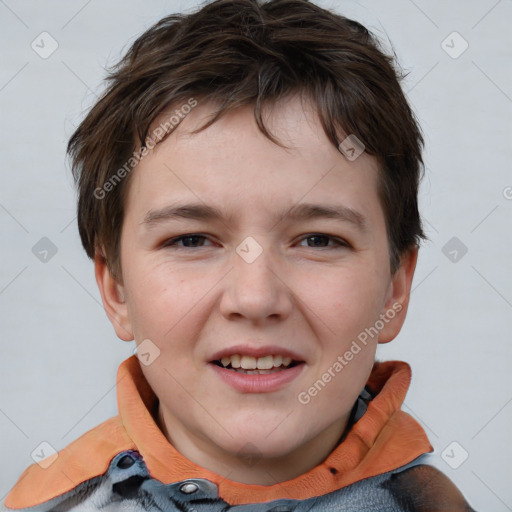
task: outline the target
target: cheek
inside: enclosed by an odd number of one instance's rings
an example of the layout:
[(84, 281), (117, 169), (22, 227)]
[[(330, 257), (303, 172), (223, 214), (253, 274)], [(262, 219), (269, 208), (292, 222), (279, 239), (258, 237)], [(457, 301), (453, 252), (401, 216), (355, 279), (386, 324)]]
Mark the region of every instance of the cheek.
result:
[(138, 263), (132, 259), (126, 266), (126, 273), (125, 284), (128, 291), (127, 297), (128, 309), (136, 340), (148, 338), (154, 341), (157, 345), (161, 344), (163, 333), (171, 328), (173, 324), (177, 322), (177, 318), (184, 316), (186, 312), (186, 289), (178, 277), (168, 273), (164, 275), (161, 271), (143, 262)]
[(133, 265), (127, 269), (126, 285), (129, 292), (128, 309), (136, 341), (149, 338), (162, 350), (173, 351), (172, 347), (176, 347), (176, 353), (184, 345), (193, 346), (191, 340), (198, 336), (201, 324), (200, 316), (205, 313), (201, 306), (209, 290), (213, 288), (216, 282), (214, 271), (206, 274), (193, 269), (189, 272), (182, 268), (179, 270), (173, 269), (167, 264), (153, 264), (149, 260), (136, 262), (132, 261)]
[(378, 273), (370, 263), (351, 267), (333, 269), (316, 274), (310, 272), (306, 274), (297, 274), (295, 279), (297, 295), (312, 312), (317, 319), (317, 323), (323, 324), (325, 331), (329, 332), (339, 340), (358, 333), (362, 329), (374, 323), (380, 313), (385, 299), (386, 283), (384, 276)]

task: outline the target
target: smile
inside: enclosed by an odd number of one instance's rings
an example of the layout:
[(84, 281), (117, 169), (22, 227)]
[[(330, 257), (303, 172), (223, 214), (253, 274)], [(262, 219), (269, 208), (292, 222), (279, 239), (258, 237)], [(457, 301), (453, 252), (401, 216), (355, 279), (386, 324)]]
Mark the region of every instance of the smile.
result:
[(219, 360), (212, 361), (209, 366), (222, 381), (230, 387), (240, 393), (265, 393), (274, 392), (284, 388), (299, 376), (306, 366), (304, 361), (296, 361), (288, 357), (270, 355), (257, 358), (253, 356), (242, 356), (235, 354), (231, 356), (226, 356)]
[(275, 373), (296, 366), (299, 362), (293, 361), (291, 357), (276, 355), (267, 355), (262, 357), (258, 357), (236, 354), (232, 354), (234, 355), (222, 357), (222, 359), (212, 362), (220, 367), (240, 373), (252, 375), (261, 375)]

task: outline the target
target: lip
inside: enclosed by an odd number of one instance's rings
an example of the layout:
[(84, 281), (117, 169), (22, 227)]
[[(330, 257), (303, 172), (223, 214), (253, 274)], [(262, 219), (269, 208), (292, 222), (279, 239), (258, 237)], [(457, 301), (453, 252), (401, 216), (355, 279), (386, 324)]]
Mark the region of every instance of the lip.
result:
[(212, 362), (208, 366), (212, 368), (215, 373), (226, 383), (236, 390), (242, 393), (266, 393), (276, 391), (282, 388), (300, 375), (305, 366), (304, 361), (293, 367), (268, 374), (256, 374), (252, 375), (234, 371), (218, 366)]
[(221, 360), (222, 358), (237, 354), (244, 356), (252, 356), (256, 358), (263, 357), (269, 355), (280, 355), (286, 357), (290, 357), (293, 361), (300, 362), (304, 362), (304, 358), (300, 355), (294, 352), (276, 345), (256, 346), (238, 344), (221, 350), (213, 354), (209, 362)]

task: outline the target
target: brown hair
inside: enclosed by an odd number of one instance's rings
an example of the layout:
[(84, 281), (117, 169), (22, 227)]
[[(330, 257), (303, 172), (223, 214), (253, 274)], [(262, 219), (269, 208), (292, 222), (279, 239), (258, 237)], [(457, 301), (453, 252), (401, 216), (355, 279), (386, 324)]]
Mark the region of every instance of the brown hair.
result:
[(190, 15), (176, 14), (163, 18), (139, 37), (120, 61), (109, 69), (106, 90), (71, 137), (67, 148), (78, 189), (78, 228), (84, 248), (91, 259), (98, 252), (104, 255), (113, 275), (120, 279), (120, 240), (126, 195), (130, 174), (125, 164), (136, 165), (136, 138), (147, 143), (150, 126), (165, 109), (197, 97), (219, 105), (216, 115), (199, 130), (206, 128), (227, 112), (242, 106), (253, 105), (255, 118), (261, 131), (270, 139), (277, 142), (262, 121), (262, 107), (295, 93), (300, 93), (310, 98), (316, 106), (325, 133), (333, 144), (338, 148), (341, 133), (352, 134), (363, 142), (367, 153), (376, 157), (380, 167), (378, 193), (384, 211), (389, 243), (391, 273), (395, 272), (405, 251), (426, 238), (422, 230), (417, 201), (419, 180), (423, 167), (422, 155), (423, 137), (414, 115), (398, 83), (403, 77), (393, 58), (384, 52), (375, 36), (359, 23), (319, 7), (307, 0), (215, 0)]

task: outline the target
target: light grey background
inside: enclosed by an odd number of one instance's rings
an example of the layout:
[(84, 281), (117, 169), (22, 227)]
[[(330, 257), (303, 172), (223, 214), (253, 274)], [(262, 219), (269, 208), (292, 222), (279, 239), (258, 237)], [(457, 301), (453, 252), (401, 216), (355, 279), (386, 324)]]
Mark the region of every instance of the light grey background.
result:
[[(407, 360), (413, 368), (413, 380), (404, 408), (423, 424), (436, 450), (431, 460), (461, 488), (474, 508), (488, 512), (512, 510), (512, 388), (511, 384), (512, 328), (512, 175), (511, 171), (512, 68), (512, 0), (453, 0), (449, 2), (418, 0), (364, 0), (360, 2), (328, 0), (317, 2), (363, 22), (387, 41), (389, 37), (403, 67), (410, 72), (404, 86), (426, 133), (426, 175), (421, 188), (421, 206), (430, 240), (421, 250), (407, 322), (396, 341), (379, 349), (379, 358)], [(0, 189), (0, 316), (1, 327), (0, 420), (0, 496), (2, 500), (24, 469), (32, 462), (31, 453), (43, 440), (60, 449), (116, 412), (115, 379), (118, 364), (132, 353), (133, 343), (119, 342), (102, 309), (91, 265), (81, 248), (76, 227), (73, 184), (65, 157), (65, 144), (73, 130), (102, 89), (105, 64), (112, 64), (139, 34), (164, 15), (198, 6), (198, 1), (70, 1), (0, 0), (0, 126), (2, 155)], [(39, 42), (45, 30), (59, 43), (56, 51), (45, 60), (31, 48), (32, 41)], [(31, 250), (43, 236), (51, 240), (58, 252), (44, 263)], [(460, 247), (442, 248), (455, 236)], [(463, 449), (470, 455), (457, 469), (451, 468), (462, 461)], [(469, 250), (462, 256), (461, 243)]]

